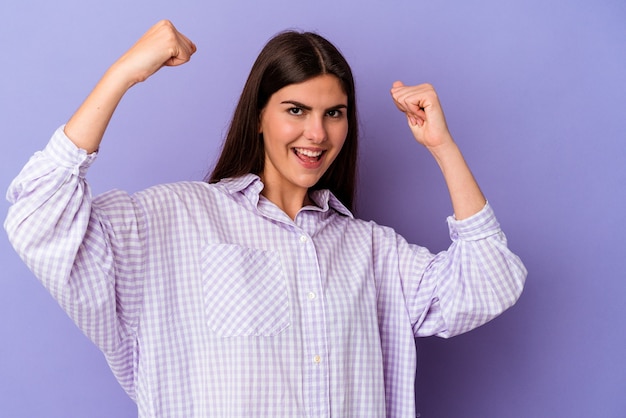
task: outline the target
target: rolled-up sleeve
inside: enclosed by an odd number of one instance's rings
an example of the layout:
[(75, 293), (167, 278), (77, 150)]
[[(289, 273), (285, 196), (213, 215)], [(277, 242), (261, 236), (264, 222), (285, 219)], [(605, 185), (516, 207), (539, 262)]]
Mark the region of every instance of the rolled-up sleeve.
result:
[(114, 190), (93, 200), (85, 175), (96, 156), (78, 148), (66, 137), (61, 126), (55, 133), (45, 148), (34, 154), (7, 190), (7, 199), (12, 203), (4, 225), (12, 245), (31, 270), (79, 327), (105, 354), (121, 384), (132, 397), (132, 378), (134, 366), (132, 362), (135, 340), (134, 331), (140, 310), (143, 272), (142, 216), (132, 198), (125, 193)]
[(527, 273), (522, 261), (507, 247), (507, 240), (499, 225), (491, 206), (487, 203), (481, 211), (469, 218), (459, 221), (451, 217), (447, 219), (452, 243), (447, 250), (435, 255), (426, 263), (423, 248), (403, 243), (398, 244), (400, 256), (399, 264), (407, 306), (415, 336), (426, 336), (435, 335), (446, 338), (469, 331), (491, 320), (513, 305), (521, 294)]

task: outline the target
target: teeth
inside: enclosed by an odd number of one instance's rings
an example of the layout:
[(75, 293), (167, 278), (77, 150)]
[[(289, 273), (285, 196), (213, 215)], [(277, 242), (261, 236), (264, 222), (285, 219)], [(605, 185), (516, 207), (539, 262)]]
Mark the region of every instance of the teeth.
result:
[(297, 152), (308, 157), (312, 157), (313, 158), (318, 157), (322, 155), (322, 151), (313, 151), (305, 149), (297, 148), (295, 148), (296, 152)]

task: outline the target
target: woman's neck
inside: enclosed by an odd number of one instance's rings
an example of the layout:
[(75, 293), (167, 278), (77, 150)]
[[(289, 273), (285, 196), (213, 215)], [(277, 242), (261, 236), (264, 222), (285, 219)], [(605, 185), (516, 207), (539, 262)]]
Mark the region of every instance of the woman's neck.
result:
[(293, 220), (294, 220), (299, 211), (305, 206), (312, 204), (312, 202), (308, 194), (308, 190), (306, 189), (295, 187), (286, 189), (279, 187), (275, 187), (271, 184), (265, 183), (265, 179), (261, 179), (264, 181), (264, 188), (261, 193), (266, 198), (282, 210)]

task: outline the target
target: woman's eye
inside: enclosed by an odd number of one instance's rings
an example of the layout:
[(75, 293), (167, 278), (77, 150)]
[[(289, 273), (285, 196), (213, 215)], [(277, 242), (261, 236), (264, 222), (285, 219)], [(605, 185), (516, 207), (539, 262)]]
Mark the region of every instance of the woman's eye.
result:
[(302, 115), (303, 112), (301, 108), (295, 107), (291, 107), (293, 108), (288, 109), (289, 113), (293, 115), (298, 115), (296, 116)]
[(328, 116), (332, 118), (340, 118), (343, 114), (343, 112), (342, 111), (338, 109), (333, 109), (335, 110), (329, 110), (327, 113)]

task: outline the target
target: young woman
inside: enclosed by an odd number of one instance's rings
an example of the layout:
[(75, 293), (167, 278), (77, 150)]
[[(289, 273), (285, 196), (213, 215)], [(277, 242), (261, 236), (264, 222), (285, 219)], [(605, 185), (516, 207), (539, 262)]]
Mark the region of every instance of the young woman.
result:
[(131, 196), (116, 190), (92, 199), (85, 178), (113, 112), (126, 91), (161, 68), (186, 63), (197, 48), (167, 20), (155, 25), (112, 66), (66, 125), (58, 129), (44, 150), (34, 155), (10, 187), (8, 197), (13, 202), (5, 226), (17, 251), (77, 324), (103, 352), (116, 377), (137, 404), (140, 417), (414, 417), (415, 336), (436, 335), (447, 337), (471, 330), (500, 314), (518, 299), (527, 273), (519, 259), (507, 249), (506, 239), (447, 128), (435, 91), (430, 85), (406, 86), (397, 81), (391, 88), (392, 100), (406, 116), (413, 136), (431, 152), (441, 168), (450, 192), (455, 217), (448, 218), (453, 243), (448, 250), (436, 255), (406, 241), (389, 228), (355, 219), (350, 211), (354, 197), (357, 130), (354, 84), (349, 66), (334, 46), (316, 34), (287, 32), (272, 38), (257, 58), (239, 101), (218, 163), (208, 182), (187, 182), (156, 186)]

